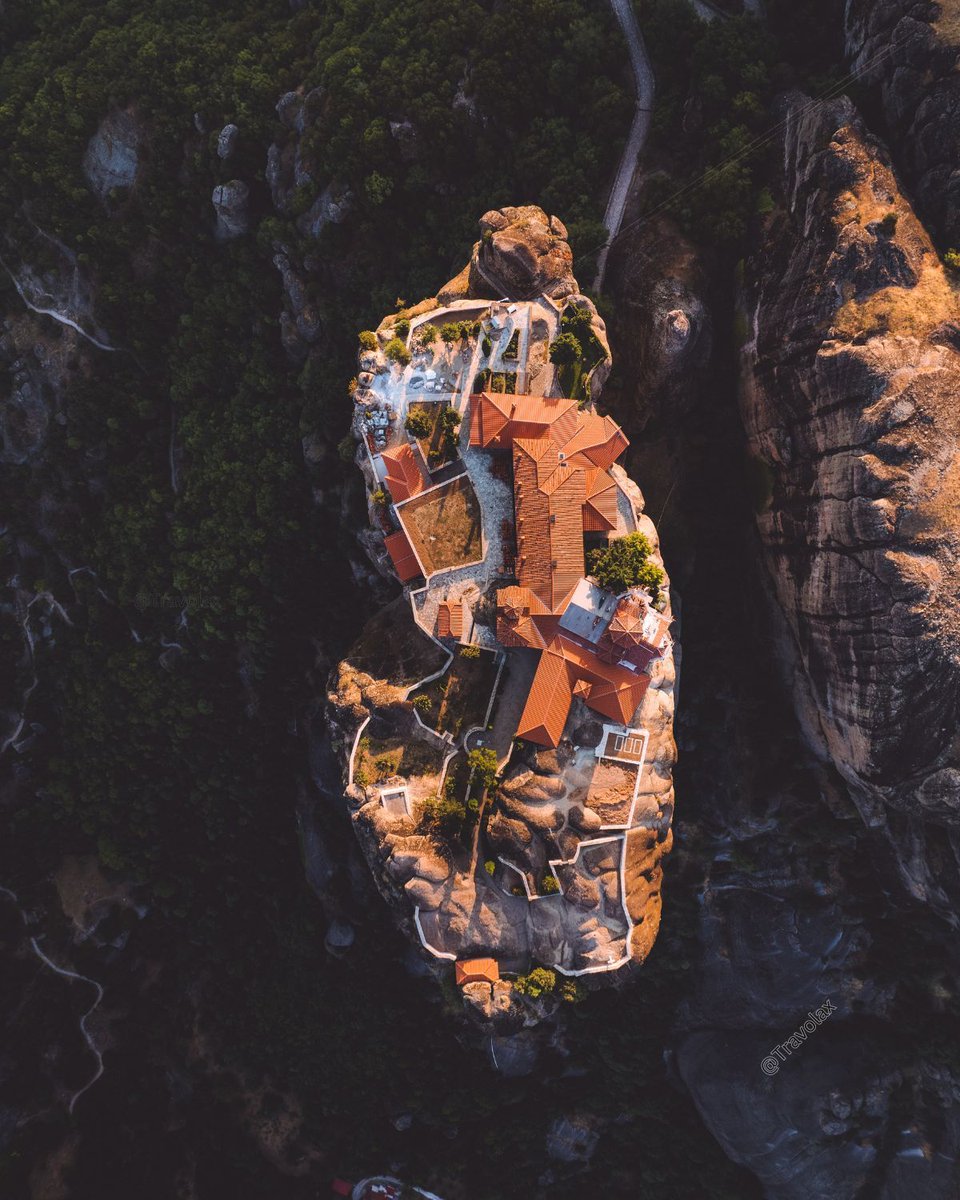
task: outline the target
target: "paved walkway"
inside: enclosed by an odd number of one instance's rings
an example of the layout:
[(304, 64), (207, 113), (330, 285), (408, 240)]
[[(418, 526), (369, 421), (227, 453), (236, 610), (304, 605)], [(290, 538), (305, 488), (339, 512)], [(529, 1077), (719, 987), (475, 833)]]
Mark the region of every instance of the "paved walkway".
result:
[(652, 66), (631, 0), (610, 0), (612, 9), (624, 33), (635, 79), (636, 95), (636, 108), (634, 118), (609, 197), (603, 222), (608, 232), (608, 241), (599, 254), (594, 290), (601, 290), (610, 245), (619, 233), (637, 162), (647, 140), (651, 122), (655, 88)]

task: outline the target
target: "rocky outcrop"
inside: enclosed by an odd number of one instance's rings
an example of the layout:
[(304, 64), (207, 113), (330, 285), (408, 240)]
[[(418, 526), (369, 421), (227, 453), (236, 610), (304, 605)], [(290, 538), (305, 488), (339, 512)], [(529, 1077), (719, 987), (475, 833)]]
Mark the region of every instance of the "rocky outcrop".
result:
[[(369, 667), (371, 644), (383, 658), (384, 642), (367, 631), (334, 673), (328, 697), (331, 735), (339, 750), (354, 828), (381, 892), (399, 923), (439, 973), (451, 970), (453, 960), (495, 957), (507, 979), (468, 981), (462, 993), (467, 1009), (501, 1040), (554, 1016), (564, 997), (627, 977), (648, 957), (660, 925), (663, 860), (672, 848), (675, 664), (671, 648), (650, 665), (650, 683), (629, 723), (647, 731), (643, 764), (596, 753), (604, 737), (604, 720), (575, 695), (559, 745), (554, 751), (512, 741), (536, 663), (508, 655), (503, 675), (518, 674), (504, 711), (514, 720), (496, 745), (501, 780), (482, 808), (478, 791), (471, 789), (466, 745), (454, 734), (439, 736), (418, 720), (410, 697), (422, 683), (446, 691), (451, 660), (398, 674), (386, 667)], [(432, 299), (386, 318), (358, 356), (355, 433), (366, 437), (364, 422), (378, 402), (373, 385), (395, 369), (383, 353), (399, 322), (444, 320), (443, 306), (461, 300), (466, 317), (488, 319), (490, 307), (468, 303), (489, 298), (549, 296), (553, 303), (537, 302), (559, 327), (555, 309), (582, 310), (606, 355), (592, 375), (591, 395), (595, 400), (609, 372), (610, 356), (604, 323), (571, 274), (572, 255), (561, 223), (535, 207), (487, 213), (469, 266)], [(617, 465), (612, 467), (626, 528), (642, 531), (652, 545), (652, 559), (662, 568), (658, 537), (638, 487)], [(406, 610), (402, 622), (391, 629), (390, 646), (437, 646)], [(505, 577), (493, 571), (479, 576), (484, 598), (472, 609), (480, 625)], [(479, 813), (476, 830), (461, 816), (444, 825), (440, 801), (467, 803)], [(552, 981), (546, 990), (514, 986), (513, 978), (539, 966)], [(371, 509), (377, 528), (369, 542), (383, 559), (381, 526), (387, 515)], [(670, 587), (664, 574), (661, 606), (670, 619)], [(546, 319), (536, 316), (544, 331), (535, 334), (545, 351), (549, 336)], [(496, 731), (499, 708), (494, 704), (488, 728)], [(469, 362), (472, 347), (459, 353)]]
[(115, 110), (106, 116), (89, 142), (83, 160), (84, 173), (92, 189), (101, 200), (106, 200), (114, 189), (133, 187), (139, 167), (139, 149), (142, 138), (142, 131), (139, 123), (133, 113), (127, 110)]
[(215, 186), (211, 198), (216, 214), (215, 237), (221, 241), (232, 240), (245, 234), (249, 228), (249, 187), (239, 179)]
[(904, 198), (884, 148), (868, 135), (847, 100), (803, 110), (791, 104), (784, 141), (783, 209), (769, 220), (760, 246), (749, 267), (748, 310), (753, 333), (743, 351), (744, 375), (741, 406), (751, 445), (769, 490), (758, 518), (772, 588), (785, 622), (795, 667), (794, 695), (809, 741), (840, 773), (868, 821), (888, 825), (909, 890), (956, 919), (956, 873), (932, 844), (960, 846), (960, 759), (955, 734), (960, 697), (960, 621), (956, 465), (960, 448), (960, 308), (928, 236)]
[(222, 127), (217, 138), (217, 155), (222, 161), (226, 161), (234, 152), (239, 134), (239, 127), (235, 124), (231, 123)]
[(480, 220), (481, 238), (474, 248), (469, 275), (472, 294), (498, 298), (503, 295), (519, 298), (531, 298), (539, 294), (561, 299), (579, 290), (572, 268), (573, 260), (565, 226), (556, 216), (550, 217), (538, 206), (511, 207), (488, 211)]
[(960, 247), (960, 75), (955, 68), (960, 47), (960, 27), (955, 4), (947, 0), (847, 0), (845, 11), (845, 41), (850, 69), (859, 72), (864, 83), (877, 85), (898, 164), (915, 194), (919, 212), (944, 247)]

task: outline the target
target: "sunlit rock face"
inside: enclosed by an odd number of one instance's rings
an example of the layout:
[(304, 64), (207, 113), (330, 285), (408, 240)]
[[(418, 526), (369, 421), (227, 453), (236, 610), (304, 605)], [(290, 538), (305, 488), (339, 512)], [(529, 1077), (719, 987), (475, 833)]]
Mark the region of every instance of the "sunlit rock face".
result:
[(748, 266), (746, 303), (749, 327), (743, 353), (742, 411), (753, 455), (759, 460), (768, 490), (757, 518), (772, 589), (784, 619), (795, 669), (795, 701), (812, 746), (836, 765), (868, 820), (888, 826), (910, 891), (952, 916), (958, 891), (954, 841), (960, 809), (960, 750), (956, 737), (960, 690), (960, 558), (960, 319), (955, 293), (926, 231), (904, 197), (884, 147), (867, 134), (849, 100), (803, 110), (795, 97), (786, 116), (780, 209), (767, 220), (760, 245)]

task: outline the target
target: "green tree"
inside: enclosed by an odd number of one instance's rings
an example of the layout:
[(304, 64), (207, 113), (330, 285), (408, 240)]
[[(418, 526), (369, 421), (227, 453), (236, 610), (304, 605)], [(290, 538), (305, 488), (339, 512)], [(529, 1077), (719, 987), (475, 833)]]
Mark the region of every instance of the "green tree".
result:
[(378, 339), (376, 333), (370, 330), (362, 330), (359, 335), (359, 343), (361, 348), (365, 350), (376, 350), (378, 346)]
[(399, 337), (394, 337), (388, 342), (384, 348), (384, 353), (388, 359), (401, 365), (405, 366), (411, 361), (411, 353), (403, 341)]
[(496, 751), (491, 748), (478, 748), (469, 752), (467, 757), (468, 765), (472, 773), (474, 782), (485, 790), (493, 787), (496, 783), (499, 766)]
[(655, 601), (658, 597), (660, 585), (663, 579), (663, 570), (656, 564), (648, 560), (653, 548), (643, 533), (636, 532), (614, 540), (605, 548), (592, 551), (588, 557), (589, 570), (602, 588), (618, 593), (634, 587), (646, 587)]
[(436, 326), (428, 322), (420, 326), (417, 331), (417, 337), (420, 344), (425, 347), (430, 345), (438, 338), (438, 330)]
[(450, 344), (459, 340), (461, 336), (461, 326), (457, 323), (445, 323), (440, 330), (440, 338), (446, 344)]
[(549, 352), (550, 361), (558, 365), (569, 365), (582, 359), (583, 351), (580, 341), (572, 332), (562, 332), (550, 343)]
[(429, 414), (423, 408), (416, 408), (409, 411), (404, 424), (406, 431), (416, 438), (420, 439), (429, 436), (433, 428), (433, 423)]

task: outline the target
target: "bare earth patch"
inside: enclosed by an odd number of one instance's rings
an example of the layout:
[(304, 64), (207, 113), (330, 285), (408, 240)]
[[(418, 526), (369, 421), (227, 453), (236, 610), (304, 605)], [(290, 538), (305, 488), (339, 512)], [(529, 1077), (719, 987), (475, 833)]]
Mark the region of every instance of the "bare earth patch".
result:
[(469, 478), (465, 474), (424, 495), (415, 497), (401, 506), (399, 512), (404, 527), (425, 569), (429, 573), (478, 561), (482, 557), (481, 516), (479, 503)]

